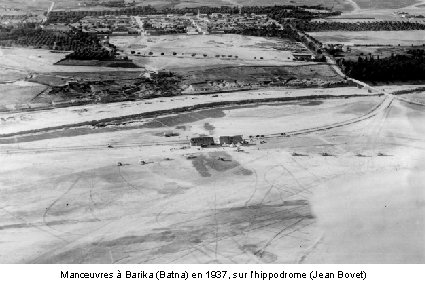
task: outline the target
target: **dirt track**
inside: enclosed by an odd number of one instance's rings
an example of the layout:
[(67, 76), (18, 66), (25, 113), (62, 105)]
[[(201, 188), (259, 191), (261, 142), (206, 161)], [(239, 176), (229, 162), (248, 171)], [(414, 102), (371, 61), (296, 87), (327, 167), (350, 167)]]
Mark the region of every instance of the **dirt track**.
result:
[(117, 103), (61, 108), (51, 110), (5, 114), (0, 114), (1, 123), (3, 127), (0, 130), (0, 135), (6, 136), (58, 129), (66, 127), (73, 127), (85, 125), (93, 125), (117, 120), (159, 115), (164, 114), (192, 110), (199, 108), (205, 108), (230, 104), (245, 104), (258, 102), (277, 101), (285, 101), (321, 98), (335, 98), (368, 95), (367, 91), (353, 88), (310, 89), (308, 95), (301, 89), (282, 89), (278, 88), (274, 89), (257, 91), (247, 91), (235, 93), (224, 93), (219, 96), (185, 96), (166, 98), (160, 98), (142, 101)]
[[(9, 242), (0, 247), (4, 253), (1, 262), (72, 263), (162, 263), (167, 262), (188, 263), (250, 263), (345, 262), (359, 261), (359, 248), (342, 244), (331, 236), (344, 234), (341, 240), (355, 242), (353, 238), (366, 238), (363, 242), (369, 250), (380, 254), (371, 255), (361, 250), (367, 262), (422, 262), (424, 243), (419, 239), (424, 221), (421, 184), (414, 180), (404, 180), (404, 175), (424, 171), (421, 161), (424, 150), (424, 139), (419, 122), (424, 121), (424, 109), (409, 106), (396, 100), (390, 107), (367, 120), (320, 132), (283, 138), (270, 138), (266, 144), (258, 144), (244, 148), (244, 152), (236, 152), (232, 149), (213, 148), (201, 151), (194, 149), (178, 149), (171, 151), (171, 146), (161, 145), (108, 148), (76, 148), (72, 151), (41, 151), (37, 154), (24, 151), (2, 156), (8, 168), (2, 168), (1, 183), (7, 193), (1, 203), (2, 235)], [(48, 145), (53, 149), (69, 142), (65, 138), (21, 144), (23, 148), (39, 145)], [(352, 233), (372, 210), (378, 218), (369, 218), (366, 227), (357, 234)], [(374, 174), (381, 182), (362, 183), (360, 177)], [(385, 204), (390, 204), (389, 210), (404, 211), (395, 224), (395, 213), (387, 213)], [(409, 245), (400, 246), (404, 236), (404, 232), (411, 232)], [(345, 194), (355, 195), (353, 206), (348, 206), (344, 198)], [(342, 181), (350, 180), (354, 187), (346, 187), (341, 194)], [(87, 138), (81, 136), (73, 139), (84, 145)], [(351, 215), (341, 214), (342, 207), (351, 209)], [(193, 160), (184, 158), (189, 152), (198, 157)], [(139, 157), (150, 163), (143, 166), (138, 164)], [(392, 231), (392, 242), (383, 242)], [(382, 246), (391, 250), (390, 254), (383, 253)], [(320, 152), (328, 152), (334, 156), (322, 156)], [(121, 161), (125, 166), (117, 167), (115, 161)], [(392, 183), (399, 185), (387, 193)], [(292, 156), (293, 151), (307, 156)], [(377, 232), (377, 225), (385, 229)], [(337, 197), (330, 202), (329, 195)], [(376, 156), (380, 151), (386, 156)], [(24, 173), (26, 180), (19, 179)], [(227, 158), (218, 161), (218, 156)]]

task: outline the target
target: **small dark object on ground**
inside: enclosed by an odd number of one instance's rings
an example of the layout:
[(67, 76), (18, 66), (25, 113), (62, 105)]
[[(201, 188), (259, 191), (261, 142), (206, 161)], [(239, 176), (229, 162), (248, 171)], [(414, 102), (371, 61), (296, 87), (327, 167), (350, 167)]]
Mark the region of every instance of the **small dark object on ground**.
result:
[(165, 132), (164, 135), (164, 137), (172, 137), (179, 136), (179, 133), (171, 132)]
[(223, 157), (218, 157), (218, 160), (223, 161), (232, 161), (229, 159), (227, 159)]
[(363, 154), (359, 153), (355, 155), (358, 157), (369, 157)]

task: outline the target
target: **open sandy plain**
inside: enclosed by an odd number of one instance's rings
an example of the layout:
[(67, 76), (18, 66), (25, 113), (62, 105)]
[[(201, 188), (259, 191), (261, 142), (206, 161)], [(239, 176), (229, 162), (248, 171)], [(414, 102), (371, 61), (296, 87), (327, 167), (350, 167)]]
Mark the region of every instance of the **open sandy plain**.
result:
[[(188, 148), (187, 137), (203, 134), (215, 136), (226, 134), (256, 135), (312, 128), (360, 116), (373, 110), (383, 101), (380, 96), (343, 99), (313, 100), (274, 104), (254, 104), (193, 111), (136, 122), (135, 127), (118, 126), (107, 132), (73, 133), (62, 132), (28, 139), (1, 142), (0, 184), (2, 189), (0, 208), (1, 251), (0, 262), (5, 263), (286, 263), (308, 262), (424, 263), (424, 107), (396, 100), (388, 107), (381, 108), (375, 115), (353, 124), (294, 136), (256, 138), (239, 153), (234, 148), (218, 147), (204, 149)], [(163, 133), (169, 131), (180, 133), (178, 137), (164, 137)]]

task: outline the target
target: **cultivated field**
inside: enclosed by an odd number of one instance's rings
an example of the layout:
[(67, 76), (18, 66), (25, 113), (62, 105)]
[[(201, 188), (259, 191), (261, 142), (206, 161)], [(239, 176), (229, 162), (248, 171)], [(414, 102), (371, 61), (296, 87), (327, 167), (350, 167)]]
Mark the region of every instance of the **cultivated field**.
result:
[[(126, 52), (135, 63), (141, 66), (146, 64), (146, 68), (157, 69), (174, 69), (183, 67), (214, 65), (238, 65), (242, 64), (263, 65), (294, 65), (292, 52), (309, 52), (302, 44), (286, 40), (278, 39), (236, 35), (166, 35), (164, 36), (111, 37), (110, 42)], [(136, 53), (140, 53), (141, 56), (131, 56), (131, 50)], [(149, 57), (140, 57), (144, 55)]]
[(389, 44), (395, 46), (399, 44), (402, 46), (421, 45), (425, 44), (425, 35), (424, 31), (362, 31), (358, 32), (352, 31), (329, 31), (325, 32), (314, 32), (308, 33), (323, 43), (342, 43), (346, 45), (361, 44), (374, 44), (387, 45)]
[[(289, 104), (243, 106), (191, 112), (185, 115), (158, 118), (141, 127), (66, 137), (59, 132), (35, 141), (0, 145), (4, 168), (0, 167), (0, 183), (5, 193), (0, 203), (2, 237), (0, 262), (15, 263), (315, 263), (424, 263), (424, 108), (396, 101), (370, 118), (355, 124), (298, 136), (275, 138), (256, 138), (239, 153), (235, 148), (219, 147), (200, 149), (187, 147), (186, 135), (257, 134), (308, 128), (364, 114), (382, 100), (376, 97), (332, 100), (310, 100)], [(163, 132), (171, 129), (182, 132), (178, 137), (164, 137)]]

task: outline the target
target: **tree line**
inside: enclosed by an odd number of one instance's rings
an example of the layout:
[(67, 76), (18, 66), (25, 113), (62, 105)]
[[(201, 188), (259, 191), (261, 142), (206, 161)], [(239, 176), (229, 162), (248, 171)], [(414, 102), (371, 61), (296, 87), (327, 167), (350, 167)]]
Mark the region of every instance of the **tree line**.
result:
[(407, 81), (416, 80), (424, 80), (425, 76), (425, 55), (424, 50), (411, 50), (405, 55), (395, 55), (385, 58), (380, 58), (372, 56), (368, 57), (359, 57), (357, 61), (340, 59), (338, 62), (347, 76), (360, 80), (363, 80), (373, 82)]
[(363, 22), (327, 22), (305, 21), (295, 21), (294, 23), (296, 28), (306, 32), (336, 31), (387, 31), (410, 30), (424, 30), (425, 28), (424, 23), (411, 22), (401, 21), (385, 21)]

